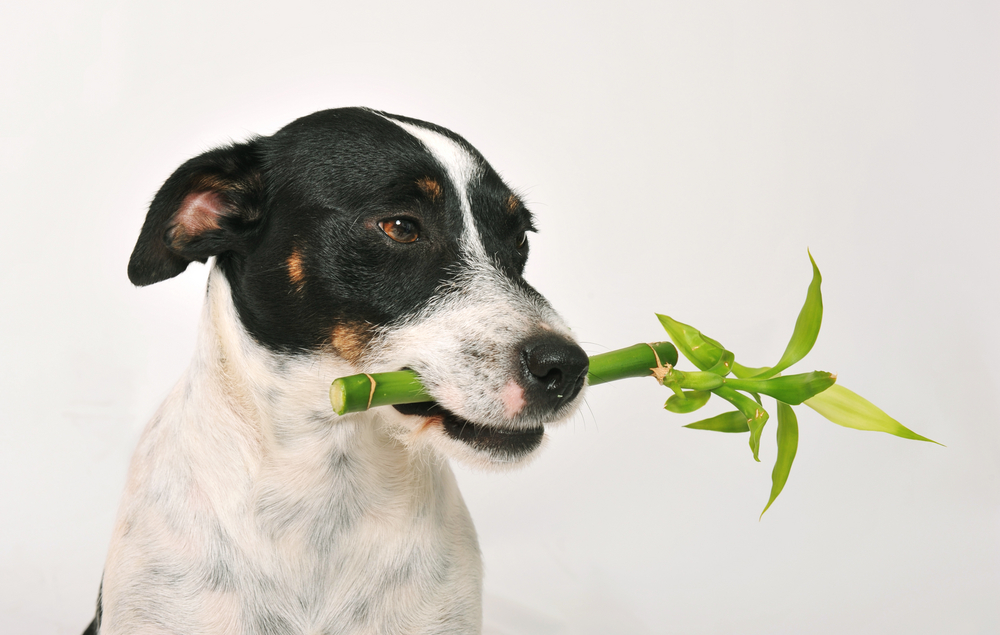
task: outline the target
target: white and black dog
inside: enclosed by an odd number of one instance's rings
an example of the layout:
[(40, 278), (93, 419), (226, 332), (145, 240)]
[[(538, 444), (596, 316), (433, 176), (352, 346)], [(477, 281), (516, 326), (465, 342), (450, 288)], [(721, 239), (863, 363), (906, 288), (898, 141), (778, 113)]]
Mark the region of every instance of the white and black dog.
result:
[[(274, 134), (210, 151), (181, 165), (155, 195), (128, 267), (135, 285), (148, 285), (180, 274), (190, 262), (213, 258), (197, 350), (189, 368), (146, 428), (132, 462), (104, 572), (96, 617), (88, 634), (237, 634), (257, 635), (478, 633), (481, 629), (481, 563), (476, 535), (447, 460), (480, 466), (506, 467), (523, 463), (541, 446), (545, 424), (564, 420), (577, 409), (589, 362), (556, 313), (522, 278), (532, 223), (530, 212), (477, 151), (458, 135), (432, 124), (355, 107), (319, 112), (297, 120)], [(403, 369), (417, 370), (435, 402), (336, 417), (328, 401), (328, 384), (339, 375)]]

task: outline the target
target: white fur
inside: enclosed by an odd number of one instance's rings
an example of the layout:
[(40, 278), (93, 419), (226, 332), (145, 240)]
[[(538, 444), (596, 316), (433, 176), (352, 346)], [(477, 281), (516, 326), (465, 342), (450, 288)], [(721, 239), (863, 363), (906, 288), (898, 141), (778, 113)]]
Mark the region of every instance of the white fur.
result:
[(224, 275), (213, 268), (196, 358), (143, 434), (134, 458), (109, 553), (103, 587), (103, 634), (134, 633), (268, 633), (474, 633), (480, 629), (481, 566), (474, 529), (447, 463), (431, 451), (406, 446), (389, 435), (379, 412), (335, 417), (325, 396), (333, 377), (354, 371), (341, 360), (322, 356), (296, 359), (272, 354), (255, 343), (239, 325)]
[[(504, 397), (510, 379), (521, 373), (518, 343), (544, 330), (541, 324), (572, 339), (561, 319), (543, 299), (516, 286), (490, 265), (470, 266), (451, 283), (452, 289), (443, 291), (423, 312), (383, 331), (373, 347), (377, 353), (370, 365), (372, 369), (409, 367), (416, 371), (429, 391), (447, 409), (468, 420), (510, 429), (525, 428), (564, 419), (574, 411), (579, 398), (554, 417), (550, 414), (544, 419), (519, 412), (514, 418), (509, 417)], [(470, 460), (481, 467), (496, 458), (484, 455)], [(458, 458), (469, 461), (471, 448), (462, 444), (463, 450)], [(466, 354), (473, 347), (478, 355)]]
[[(386, 117), (416, 137), (443, 166), (457, 192), (463, 215), (462, 270), (422, 312), (382, 331), (373, 348), (377, 352), (367, 367), (372, 371), (407, 367), (416, 371), (432, 395), (447, 409), (468, 420), (513, 429), (558, 422), (570, 416), (580, 402), (579, 397), (553, 417), (512, 416), (504, 395), (510, 378), (519, 375), (521, 362), (516, 344), (544, 331), (560, 333), (568, 340), (574, 340), (563, 321), (541, 296), (516, 285), (498, 269), (486, 253), (469, 203), (468, 190), (481, 173), (476, 158), (454, 140), (428, 128)], [(479, 467), (500, 467), (506, 460), (484, 454), (443, 434), (424, 434), (429, 441), (445, 454)], [(473, 346), (480, 354), (472, 357), (464, 351)], [(420, 427), (410, 424), (410, 432), (425, 432)]]
[(389, 117), (384, 118), (399, 126), (418, 139), (446, 170), (452, 183), (457, 189), (457, 194), (463, 215), (464, 229), (462, 240), (462, 250), (473, 260), (479, 262), (487, 262), (486, 252), (477, 231), (468, 196), (468, 187), (479, 177), (480, 169), (474, 157), (453, 140), (433, 130)]

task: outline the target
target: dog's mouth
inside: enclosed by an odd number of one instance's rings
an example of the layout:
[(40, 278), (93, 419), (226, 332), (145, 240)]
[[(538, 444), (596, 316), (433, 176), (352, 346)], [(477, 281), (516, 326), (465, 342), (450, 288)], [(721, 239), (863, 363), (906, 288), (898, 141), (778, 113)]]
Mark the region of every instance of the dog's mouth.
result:
[(507, 461), (513, 461), (521, 458), (538, 448), (544, 436), (544, 427), (540, 425), (536, 427), (519, 429), (510, 429), (471, 422), (445, 409), (437, 402), (429, 402), (394, 405), (394, 408), (402, 414), (425, 417), (432, 420), (439, 418), (443, 429), (448, 436), (464, 443), (475, 449), (491, 455), (496, 459)]

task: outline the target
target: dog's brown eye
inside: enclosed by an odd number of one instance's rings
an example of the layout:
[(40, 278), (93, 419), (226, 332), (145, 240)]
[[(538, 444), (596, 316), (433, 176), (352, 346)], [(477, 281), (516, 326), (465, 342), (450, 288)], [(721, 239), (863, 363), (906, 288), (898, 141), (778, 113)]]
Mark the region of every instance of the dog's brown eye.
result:
[(527, 232), (521, 232), (516, 241), (516, 245), (518, 249), (523, 249), (527, 244)]
[(400, 243), (412, 243), (419, 239), (419, 228), (416, 222), (403, 218), (395, 218), (379, 222), (379, 224), (383, 232), (393, 240)]

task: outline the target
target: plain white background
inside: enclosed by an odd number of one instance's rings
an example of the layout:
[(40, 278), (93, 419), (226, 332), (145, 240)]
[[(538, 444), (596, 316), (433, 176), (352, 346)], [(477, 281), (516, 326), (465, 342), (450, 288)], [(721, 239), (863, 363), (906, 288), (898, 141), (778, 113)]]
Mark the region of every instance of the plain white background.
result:
[(366, 105), (440, 123), (466, 136), (526, 198), (538, 218), (527, 278), (550, 299), (592, 353), (664, 337), (654, 311), (691, 323), (730, 346), (747, 365), (773, 364), (783, 349), (809, 281), (808, 246), (824, 272), (825, 326), (804, 370), (826, 368), (908, 426), (948, 447), (841, 429), (803, 408), (798, 457), (784, 494), (760, 522), (774, 455), (773, 424), (765, 434), (762, 464), (754, 464), (744, 437), (683, 430), (687, 417), (662, 411), (667, 391), (644, 379), (593, 388), (580, 415), (551, 434), (546, 451), (523, 472), (495, 475), (456, 469), (481, 537), (486, 566), (486, 623), (492, 633), (561, 634), (1000, 633), (1000, 335), (1000, 11), (994, 2), (671, 2), (560, 3), (381, 2), (24, 2), (0, 8), (0, 303), (0, 630), (6, 633), (77, 634), (89, 622), (128, 458), (143, 426), (190, 358), (207, 270), (197, 265), (178, 278), (143, 290), (130, 286), (124, 269), (149, 200), (176, 165), (218, 143), (273, 131), (298, 116), (333, 106)]

